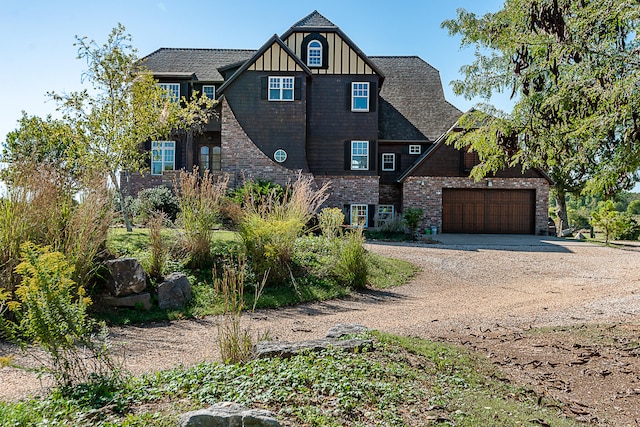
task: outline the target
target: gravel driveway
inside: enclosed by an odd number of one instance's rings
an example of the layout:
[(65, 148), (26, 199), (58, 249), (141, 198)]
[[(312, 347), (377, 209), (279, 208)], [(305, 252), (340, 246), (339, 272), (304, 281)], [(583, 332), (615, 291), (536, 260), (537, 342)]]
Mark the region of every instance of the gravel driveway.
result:
[[(346, 299), (310, 304), (279, 310), (262, 310), (247, 316), (253, 330), (260, 334), (268, 333), (270, 339), (303, 340), (322, 336), (330, 326), (340, 323), (360, 323), (372, 328), (392, 333), (463, 342), (464, 338), (498, 329), (503, 333), (521, 331), (530, 327), (568, 325), (586, 323), (637, 322), (640, 314), (640, 248), (634, 246), (615, 248), (549, 237), (525, 236), (495, 236), (439, 235), (440, 244), (409, 244), (369, 243), (368, 249), (377, 253), (410, 261), (422, 269), (408, 285), (383, 291), (368, 291)], [(126, 368), (136, 373), (168, 368), (178, 364), (191, 365), (203, 360), (217, 358), (215, 317), (112, 329), (114, 340), (123, 344), (121, 351)], [(34, 377), (14, 369), (4, 368), (0, 370), (0, 399), (14, 399), (27, 393), (41, 391), (41, 385)]]

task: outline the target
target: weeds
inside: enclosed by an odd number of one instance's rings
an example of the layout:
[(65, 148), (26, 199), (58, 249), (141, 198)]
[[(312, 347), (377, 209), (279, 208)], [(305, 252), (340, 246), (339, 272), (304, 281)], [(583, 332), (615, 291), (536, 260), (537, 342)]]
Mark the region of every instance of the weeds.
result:
[(52, 375), (56, 383), (62, 387), (68, 387), (84, 382), (89, 378), (110, 378), (116, 371), (109, 354), (106, 342), (106, 329), (103, 324), (98, 335), (94, 335), (97, 325), (86, 313), (91, 301), (86, 295), (84, 288), (76, 284), (72, 279), (73, 267), (60, 252), (51, 251), (49, 247), (40, 247), (28, 242), (21, 246), (21, 262), (16, 268), (16, 272), (22, 276), (22, 281), (15, 291), (16, 299), (6, 304), (16, 317), (15, 321), (0, 319), (5, 335), (25, 347), (30, 342), (37, 344), (48, 354), (48, 360), (42, 362), (41, 372)]
[(339, 252), (336, 257), (335, 270), (338, 280), (346, 286), (356, 289), (361, 289), (366, 287), (368, 278), (368, 267), (364, 245), (365, 240), (362, 228), (356, 228), (346, 233), (344, 243), (338, 246)]
[(339, 237), (341, 233), (341, 228), (344, 223), (344, 214), (340, 208), (324, 208), (318, 215), (318, 221), (321, 232), (326, 237), (330, 239)]
[[(245, 260), (240, 258), (237, 269), (228, 264), (224, 266), (221, 279), (215, 278), (214, 270), (214, 288), (217, 294), (221, 297), (223, 309), (222, 319), (218, 324), (218, 342), (222, 361), (227, 364), (244, 363), (252, 359), (254, 352), (254, 341), (248, 328), (242, 327), (241, 318), (245, 302), (244, 294), (245, 282)], [(254, 298), (254, 309), (264, 286), (265, 280), (256, 287)]]
[(163, 238), (161, 233), (165, 218), (164, 214), (160, 212), (154, 212), (149, 216), (147, 224), (149, 231), (149, 248), (150, 252), (149, 259), (148, 273), (151, 278), (159, 279), (163, 276), (165, 263), (167, 262), (168, 256), (168, 248), (166, 243)]

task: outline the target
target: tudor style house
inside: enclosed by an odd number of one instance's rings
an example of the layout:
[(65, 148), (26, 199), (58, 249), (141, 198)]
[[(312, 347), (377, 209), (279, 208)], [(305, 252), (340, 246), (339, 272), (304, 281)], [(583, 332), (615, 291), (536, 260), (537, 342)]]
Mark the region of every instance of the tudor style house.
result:
[(319, 185), (330, 181), (331, 190), (327, 205), (343, 208), (349, 223), (373, 227), (380, 225), (408, 207), (421, 208), (425, 214), (422, 228), (435, 226), (443, 232), (546, 234), (548, 196), (550, 181), (541, 171), (508, 169), (477, 183), (469, 178), (469, 171), (477, 159), (444, 143), (447, 133), (452, 130), (461, 112), (445, 100), (439, 72), (417, 56), (368, 56), (339, 28), (315, 10), (281, 35), (273, 35), (259, 50), (162, 48), (141, 59), (142, 63), (175, 99), (197, 91), (217, 100), (217, 116), (201, 133), (165, 141), (152, 141), (147, 148), (151, 151), (151, 175), (129, 177), (131, 191), (172, 182), (174, 171), (195, 166), (215, 174), (228, 174), (232, 185), (241, 185), (245, 178), (268, 180), (284, 184), (300, 173), (311, 174)]

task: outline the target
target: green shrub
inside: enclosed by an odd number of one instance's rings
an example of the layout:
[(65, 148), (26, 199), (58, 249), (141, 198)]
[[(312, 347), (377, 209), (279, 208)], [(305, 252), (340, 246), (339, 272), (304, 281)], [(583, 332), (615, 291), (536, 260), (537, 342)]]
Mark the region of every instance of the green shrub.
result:
[(640, 215), (640, 199), (635, 200), (631, 201), (627, 207), (627, 213), (631, 214), (632, 215)]
[(317, 216), (320, 229), (323, 235), (328, 238), (332, 238), (337, 237), (341, 234), (342, 226), (344, 223), (344, 214), (340, 208), (324, 208)]
[(131, 215), (135, 217), (143, 223), (146, 223), (152, 213), (157, 212), (162, 212), (169, 221), (175, 221), (180, 210), (178, 199), (172, 191), (164, 185), (152, 188), (144, 189), (139, 192), (137, 197), (133, 202), (130, 209)]
[(368, 267), (364, 245), (365, 240), (362, 228), (356, 228), (346, 233), (342, 244), (338, 246), (339, 253), (336, 258), (335, 271), (336, 277), (343, 285), (356, 289), (366, 288), (367, 283)]
[(624, 226), (622, 215), (615, 210), (614, 201), (608, 200), (607, 201), (598, 203), (598, 209), (593, 211), (591, 214), (591, 223), (593, 226), (601, 229), (605, 235), (605, 242), (608, 243), (611, 238), (621, 232)]
[(423, 216), (423, 210), (419, 208), (406, 208), (403, 213), (403, 220), (409, 230), (412, 237), (414, 237), (416, 233), (417, 228)]
[(640, 236), (640, 223), (631, 215), (627, 213), (620, 213), (619, 216), (619, 228), (615, 229), (612, 233), (612, 239), (617, 240), (637, 240)]
[(86, 295), (84, 288), (76, 284), (72, 279), (73, 267), (62, 253), (27, 242), (21, 246), (21, 262), (15, 269), (23, 278), (15, 293), (17, 300), (10, 302), (7, 307), (17, 316), (15, 321), (3, 320), (3, 329), (9, 337), (25, 346), (31, 342), (40, 346), (49, 355), (49, 360), (40, 368), (43, 372), (51, 374), (58, 385), (65, 387), (87, 381), (91, 376), (111, 376), (115, 371), (105, 343), (106, 331), (103, 324), (102, 340), (94, 340), (92, 336), (97, 325), (87, 314), (87, 309), (91, 301)]

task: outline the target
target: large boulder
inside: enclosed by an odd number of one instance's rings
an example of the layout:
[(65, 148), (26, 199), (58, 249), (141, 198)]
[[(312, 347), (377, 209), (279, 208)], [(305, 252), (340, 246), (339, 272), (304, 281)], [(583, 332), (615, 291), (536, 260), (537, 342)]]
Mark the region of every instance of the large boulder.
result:
[(184, 274), (175, 272), (168, 275), (162, 283), (158, 286), (158, 304), (160, 309), (178, 309), (182, 308), (191, 300), (192, 296), (191, 284), (188, 279)]
[(186, 413), (181, 416), (179, 422), (179, 427), (280, 427), (280, 423), (275, 418), (271, 412), (264, 410), (249, 409), (241, 405), (231, 402), (222, 402), (213, 405), (209, 408)]
[(118, 258), (120, 259), (109, 260), (103, 263), (109, 272), (106, 275), (106, 286), (112, 296), (117, 297), (139, 293), (145, 290), (147, 284), (144, 270), (138, 261), (134, 258)]

